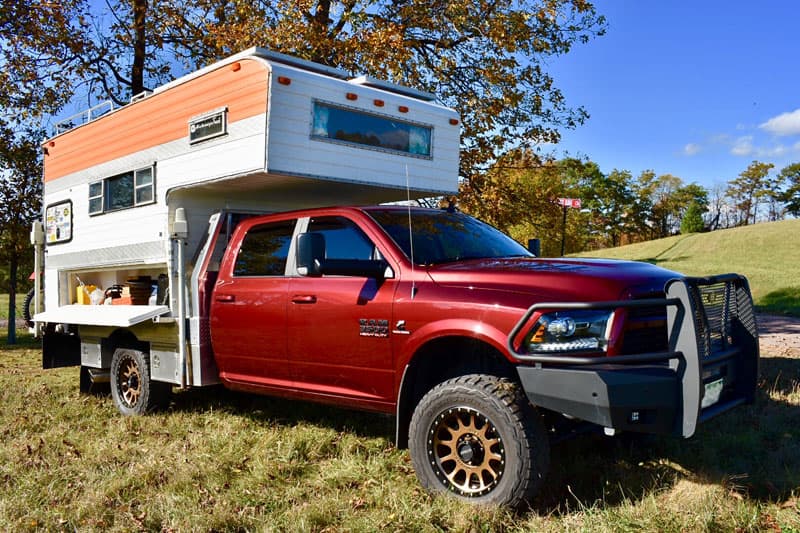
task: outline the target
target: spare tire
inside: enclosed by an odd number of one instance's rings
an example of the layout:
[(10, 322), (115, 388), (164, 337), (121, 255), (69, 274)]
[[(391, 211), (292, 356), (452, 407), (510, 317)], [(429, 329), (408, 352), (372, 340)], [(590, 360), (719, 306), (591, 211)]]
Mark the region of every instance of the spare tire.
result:
[(31, 306), (34, 300), (35, 293), (35, 289), (33, 288), (28, 291), (28, 292), (24, 298), (22, 312), (25, 322), (28, 327), (32, 327), (34, 324), (32, 317)]

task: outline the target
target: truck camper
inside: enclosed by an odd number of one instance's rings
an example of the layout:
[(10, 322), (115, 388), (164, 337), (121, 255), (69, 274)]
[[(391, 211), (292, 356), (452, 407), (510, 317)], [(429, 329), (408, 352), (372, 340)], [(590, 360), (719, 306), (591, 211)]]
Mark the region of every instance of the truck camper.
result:
[[(408, 446), (418, 478), (427, 489), (475, 502), (517, 505), (530, 499), (544, 483), (552, 436), (575, 433), (575, 423), (613, 434), (623, 431), (691, 437), (701, 422), (754, 399), (759, 357), (755, 317), (747, 280), (735, 273), (695, 279), (645, 263), (563, 258), (538, 258), (500, 231), (455, 209), (424, 209), (410, 205), (411, 199), (456, 193), (458, 182), (459, 116), (426, 93), (254, 48), (165, 85), (119, 109), (88, 115), (45, 142), (44, 223), (35, 224), (36, 292), (44, 285), (43, 309), (35, 309), (34, 324), (43, 339), (43, 367), (79, 365), (82, 392), (107, 381), (116, 407), (125, 415), (141, 415), (167, 404), (172, 389), (222, 384), (231, 389), (323, 402), (395, 415), (397, 446)], [(403, 200), (409, 205), (372, 205)]]
[(32, 236), (43, 264), (43, 302), (36, 302), (34, 321), (43, 338), (44, 367), (81, 364), (84, 385), (107, 378), (116, 344), (149, 344), (153, 379), (174, 385), (199, 386), (219, 382), (208, 342), (207, 290), (213, 283), (213, 270), (236, 222), (253, 214), (329, 205), (382, 203), (457, 192), (459, 117), (454, 111), (436, 103), (432, 94), (367, 77), (352, 77), (343, 71), (255, 47), (131, 99), (131, 104), (57, 128), (59, 133), (44, 142), (44, 227)]

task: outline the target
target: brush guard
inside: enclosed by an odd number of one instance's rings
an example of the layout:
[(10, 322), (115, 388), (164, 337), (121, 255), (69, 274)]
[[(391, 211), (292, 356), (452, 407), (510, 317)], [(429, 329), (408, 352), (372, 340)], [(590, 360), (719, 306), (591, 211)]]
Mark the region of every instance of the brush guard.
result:
[[(513, 357), (528, 364), (519, 365), (518, 370), (523, 387), (531, 402), (535, 405), (616, 430), (678, 435), (688, 438), (694, 434), (698, 424), (737, 406), (754, 401), (757, 382), (759, 356), (758, 337), (752, 299), (746, 278), (734, 273), (704, 278), (682, 278), (669, 281), (665, 287), (666, 298), (582, 303), (540, 303), (530, 307), (510, 333), (507, 346)], [(513, 346), (536, 312), (566, 309), (614, 309), (665, 305), (667, 312), (669, 351), (615, 356), (588, 357), (564, 355), (534, 355)]]

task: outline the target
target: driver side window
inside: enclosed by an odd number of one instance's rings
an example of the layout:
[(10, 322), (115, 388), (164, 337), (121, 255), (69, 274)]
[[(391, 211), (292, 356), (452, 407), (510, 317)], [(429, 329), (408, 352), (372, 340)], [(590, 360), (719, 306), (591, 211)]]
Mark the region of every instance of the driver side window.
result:
[(343, 217), (317, 217), (309, 220), (308, 232), (319, 233), (325, 237), (327, 259), (350, 259), (365, 260), (382, 258), (377, 249), (368, 237), (351, 221)]

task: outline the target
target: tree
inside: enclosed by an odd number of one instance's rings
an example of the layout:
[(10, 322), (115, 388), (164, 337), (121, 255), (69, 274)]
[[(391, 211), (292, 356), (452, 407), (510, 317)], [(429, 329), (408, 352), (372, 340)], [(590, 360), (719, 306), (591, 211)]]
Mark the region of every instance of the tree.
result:
[(786, 211), (796, 217), (800, 217), (800, 163), (795, 163), (785, 167), (781, 170), (779, 175), (784, 179), (787, 184), (787, 189), (781, 193), (780, 198), (786, 205)]
[(754, 161), (735, 179), (730, 181), (728, 185), (728, 195), (735, 203), (740, 215), (737, 225), (747, 225), (751, 223), (755, 224), (757, 218), (759, 201), (765, 197), (769, 190), (770, 186), (767, 176), (774, 165), (770, 163), (765, 163)]
[(677, 232), (684, 214), (692, 201), (697, 202), (702, 211), (706, 211), (708, 204), (708, 191), (694, 182), (685, 186), (681, 178), (668, 174), (657, 176), (651, 169), (643, 172), (632, 185), (633, 191), (636, 197), (632, 219), (636, 221), (636, 227), (640, 236), (645, 240), (666, 237)]
[(249, 46), (259, 45), (355, 73), (362, 73), (434, 92), (440, 101), (461, 111), (462, 131), (461, 174), (465, 181), (463, 195), (479, 199), (484, 187), (483, 172), (503, 154), (512, 149), (557, 142), (559, 128), (579, 126), (588, 116), (582, 108), (571, 109), (546, 69), (548, 57), (567, 53), (574, 46), (604, 32), (605, 20), (587, 0), (461, 0), (403, 0), (360, 2), (353, 0), (291, 0), (243, 2), (239, 0), (199, 0), (189, 3), (172, 0), (160, 4), (158, 35), (190, 66), (199, 66)]
[(85, 15), (87, 7), (83, 0), (62, 0), (58, 2), (39, 2), (31, 0), (17, 0), (13, 2), (5, 2), (0, 12), (0, 125), (12, 128), (33, 118), (55, 112), (72, 97), (72, 87), (81, 77), (81, 56), (88, 44), (84, 37), (88, 23)]
[(16, 135), (6, 127), (0, 140), (0, 228), (0, 260), (9, 265), (8, 287), (2, 287), (9, 292), (9, 303), (8, 343), (12, 345), (15, 341), (15, 314), (17, 286), (21, 274), (27, 279), (28, 271), (19, 272), (20, 266), (28, 266), (32, 258), (28, 239), (32, 221), (39, 217), (41, 208), (41, 162), (39, 141), (42, 137), (42, 131), (29, 130), (20, 135)]
[(89, 96), (99, 100), (110, 100), (117, 106), (127, 104), (131, 97), (153, 88), (173, 78), (173, 59), (170, 50), (166, 49), (160, 32), (163, 27), (161, 2), (151, 4), (146, 0), (108, 0), (104, 9), (95, 4), (91, 13), (92, 24), (86, 38), (90, 42), (81, 57), (83, 80), (88, 89)]
[(86, 6), (83, 0), (63, 0), (59, 2), (35, 2), (31, 0), (19, 0), (5, 3), (0, 11), (0, 229), (0, 261), (8, 265), (9, 274), (6, 286), (0, 289), (9, 293), (9, 317), (8, 342), (15, 342), (15, 307), (18, 282), (26, 278), (32, 254), (29, 244), (30, 222), (40, 214), (41, 178), (40, 142), (45, 134), (39, 126), (44, 115), (57, 112), (72, 96), (72, 88), (83, 72), (81, 58), (88, 44), (83, 37), (88, 24), (85, 14)]
[(621, 237), (631, 231), (635, 231), (635, 223), (630, 218), (635, 200), (635, 196), (632, 190), (632, 174), (628, 171), (614, 169), (608, 176), (598, 175), (587, 176), (581, 183), (583, 206), (591, 211), (593, 227), (597, 228), (604, 239), (604, 245), (617, 246), (621, 243)]
[(689, 205), (681, 220), (680, 230), (682, 234), (686, 234), (700, 232), (704, 230), (703, 213), (703, 209), (697, 201), (692, 200)]

